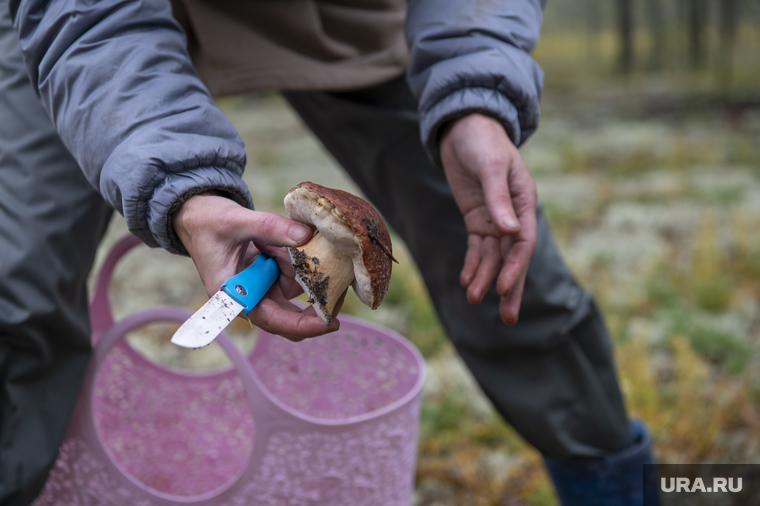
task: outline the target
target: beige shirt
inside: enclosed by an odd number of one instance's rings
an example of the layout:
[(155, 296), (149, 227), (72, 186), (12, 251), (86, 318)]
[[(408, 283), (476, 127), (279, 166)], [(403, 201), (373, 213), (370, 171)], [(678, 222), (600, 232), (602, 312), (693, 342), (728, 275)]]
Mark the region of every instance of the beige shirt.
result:
[(213, 95), (218, 96), (265, 90), (342, 90), (361, 88), (384, 82), (403, 74), (408, 58), (403, 29), (407, 0), (174, 0), (173, 4), (175, 16), (188, 32), (188, 47), (195, 67)]

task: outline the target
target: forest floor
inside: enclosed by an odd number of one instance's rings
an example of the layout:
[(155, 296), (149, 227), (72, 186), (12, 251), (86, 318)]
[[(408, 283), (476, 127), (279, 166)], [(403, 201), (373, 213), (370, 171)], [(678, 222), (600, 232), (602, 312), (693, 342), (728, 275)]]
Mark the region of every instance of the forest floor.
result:
[[(615, 343), (621, 381), (631, 415), (646, 420), (652, 431), (657, 459), (663, 462), (756, 462), (760, 460), (760, 172), (760, 111), (680, 93), (654, 79), (626, 86), (599, 85), (548, 90), (543, 99), (541, 128), (522, 150), (564, 257), (582, 285), (594, 293), (603, 309)], [(397, 237), (393, 246), (401, 263), (395, 267), (387, 300), (377, 311), (370, 311), (354, 298), (348, 299), (344, 310), (394, 328), (416, 343), (427, 359), (427, 379), (424, 387), (415, 505), (557, 505), (539, 455), (500, 420), (446, 340), (412, 260)], [(278, 95), (254, 95), (219, 101), (244, 138), (249, 159), (245, 177), (258, 209), (284, 214), (282, 198), (290, 188), (305, 179), (359, 193)], [(118, 267), (111, 290), (117, 318), (144, 307), (165, 303), (196, 309), (207, 299), (191, 260), (140, 247)], [(133, 345), (158, 361), (189, 368), (219, 367), (225, 360), (218, 348), (189, 352), (167, 344), (167, 328), (158, 326), (131, 338)], [(98, 260), (126, 230), (122, 217), (116, 216), (100, 249)], [(251, 332), (243, 320), (234, 324), (232, 334), (243, 348), (252, 345)]]

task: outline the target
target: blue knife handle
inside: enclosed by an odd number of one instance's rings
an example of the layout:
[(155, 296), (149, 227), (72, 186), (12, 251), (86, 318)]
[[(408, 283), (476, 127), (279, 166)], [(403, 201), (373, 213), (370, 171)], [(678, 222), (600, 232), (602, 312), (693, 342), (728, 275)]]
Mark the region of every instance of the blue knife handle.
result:
[(237, 302), (244, 306), (243, 313), (247, 314), (261, 299), (278, 277), (280, 272), (276, 260), (262, 253), (260, 253), (251, 265), (244, 270), (234, 276), (228, 278), (222, 286), (222, 289)]

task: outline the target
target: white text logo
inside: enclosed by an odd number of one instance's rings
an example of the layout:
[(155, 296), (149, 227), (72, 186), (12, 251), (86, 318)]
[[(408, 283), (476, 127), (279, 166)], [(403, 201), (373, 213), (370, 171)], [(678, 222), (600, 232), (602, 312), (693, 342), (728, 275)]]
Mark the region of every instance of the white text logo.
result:
[(713, 477), (712, 486), (706, 486), (701, 478), (696, 478), (693, 483), (687, 478), (675, 478), (671, 477), (667, 483), (668, 478), (661, 478), (661, 490), (665, 492), (740, 492), (742, 489), (742, 478), (736, 478), (736, 483), (734, 483), (734, 478), (725, 478)]

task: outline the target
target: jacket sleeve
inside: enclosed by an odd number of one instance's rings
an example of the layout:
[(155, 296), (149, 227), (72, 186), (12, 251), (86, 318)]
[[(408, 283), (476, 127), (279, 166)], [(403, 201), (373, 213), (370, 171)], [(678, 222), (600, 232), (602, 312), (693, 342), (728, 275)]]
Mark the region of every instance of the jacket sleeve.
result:
[(251, 197), (241, 177), (245, 162), (244, 146), (235, 128), (215, 105), (191, 64), (183, 31), (173, 18), (169, 0), (24, 0), (10, 3), (31, 82), (66, 146), (78, 162), (90, 182), (111, 206), (123, 214), (129, 229), (149, 246), (161, 246), (172, 252), (185, 253), (170, 224), (171, 213), (191, 195), (209, 189), (217, 189), (244, 206), (252, 207)]
[(406, 36), (410, 51), (410, 61), (407, 74), (408, 83), (419, 100), (420, 127), (423, 144), (434, 161), (440, 166), (438, 143), (442, 127), (449, 121), (472, 112), (479, 112), (499, 119), (515, 145), (521, 145), (536, 129), (539, 121), (539, 100), (543, 83), (543, 72), (529, 54), (538, 40), (545, 0), (458, 0), (454, 1), (426, 0), (410, 0), (406, 26)]

